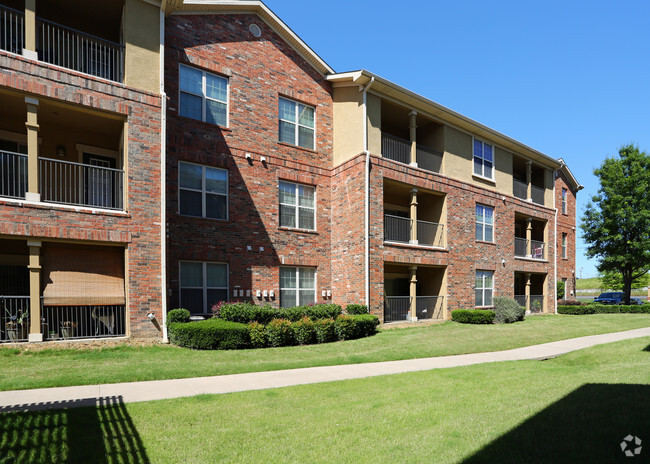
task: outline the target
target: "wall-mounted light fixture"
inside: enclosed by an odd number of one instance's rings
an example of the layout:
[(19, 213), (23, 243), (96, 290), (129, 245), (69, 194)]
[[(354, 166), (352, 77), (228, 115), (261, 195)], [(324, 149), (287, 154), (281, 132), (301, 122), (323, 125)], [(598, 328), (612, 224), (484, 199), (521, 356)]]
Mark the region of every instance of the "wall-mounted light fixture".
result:
[(62, 145), (60, 145), (56, 147), (56, 152), (57, 156), (61, 157), (65, 157), (66, 155), (66, 150), (64, 146)]

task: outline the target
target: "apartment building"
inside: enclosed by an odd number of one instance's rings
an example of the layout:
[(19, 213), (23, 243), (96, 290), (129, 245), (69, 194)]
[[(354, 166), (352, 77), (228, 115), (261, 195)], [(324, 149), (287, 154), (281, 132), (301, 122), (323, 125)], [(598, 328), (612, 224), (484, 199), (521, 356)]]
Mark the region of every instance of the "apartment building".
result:
[[(554, 312), (556, 279), (571, 279), (575, 265), (575, 194), (581, 188), (564, 163), (367, 71), (337, 73), (261, 2), (116, 0), (108, 2), (0, 0), (0, 168), (0, 293), (4, 307), (0, 332), (2, 341), (121, 336), (164, 336), (166, 308), (186, 307), (195, 315), (209, 316), (220, 301), (245, 300), (277, 307), (322, 302), (366, 304), (383, 322), (448, 318), (452, 309), (490, 307), (494, 295), (515, 297), (532, 312)], [(29, 313), (30, 330), (18, 334), (9, 330), (24, 312)]]
[(162, 102), (160, 92), (160, 9), (143, 0), (126, 0), (109, 2), (2, 0), (0, 7), (0, 271), (0, 340), (10, 341), (117, 336), (155, 336), (158, 332), (150, 318), (162, 321), (161, 200), (161, 130)]

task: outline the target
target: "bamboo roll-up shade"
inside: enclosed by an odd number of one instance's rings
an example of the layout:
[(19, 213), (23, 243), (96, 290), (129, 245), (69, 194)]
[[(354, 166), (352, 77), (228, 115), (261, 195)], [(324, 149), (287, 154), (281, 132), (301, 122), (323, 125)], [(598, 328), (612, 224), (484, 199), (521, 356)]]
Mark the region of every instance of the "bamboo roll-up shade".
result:
[(54, 244), (43, 245), (41, 264), (42, 268), (43, 304), (50, 306), (94, 305), (125, 305), (124, 268), (124, 249), (119, 247), (81, 246)]

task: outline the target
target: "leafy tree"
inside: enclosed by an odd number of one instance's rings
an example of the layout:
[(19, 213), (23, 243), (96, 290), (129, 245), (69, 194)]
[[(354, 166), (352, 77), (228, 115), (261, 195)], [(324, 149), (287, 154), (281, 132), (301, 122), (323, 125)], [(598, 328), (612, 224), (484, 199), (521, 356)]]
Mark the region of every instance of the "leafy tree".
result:
[(646, 274), (650, 266), (650, 156), (632, 144), (620, 148), (618, 158), (607, 158), (593, 173), (600, 178), (600, 188), (585, 208), (581, 226), (584, 240), (587, 244), (587, 256), (598, 259), (597, 269), (602, 273), (617, 273), (621, 275), (622, 283), (622, 290), (625, 294), (625, 303), (629, 304), (630, 295), (633, 282)]
[[(614, 272), (606, 272), (600, 276), (601, 280), (601, 289), (605, 290), (610, 289), (619, 291), (623, 289), (623, 280), (621, 274)], [(650, 279), (650, 274), (646, 274), (634, 280), (631, 287), (633, 289), (639, 289), (647, 287)]]

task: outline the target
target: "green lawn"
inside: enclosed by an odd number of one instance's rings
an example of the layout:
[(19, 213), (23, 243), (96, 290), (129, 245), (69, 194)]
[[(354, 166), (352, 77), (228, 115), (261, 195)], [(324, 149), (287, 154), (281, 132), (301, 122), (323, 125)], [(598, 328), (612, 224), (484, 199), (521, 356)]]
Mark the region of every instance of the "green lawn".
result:
[(594, 278), (576, 279), (576, 289), (580, 290), (587, 289), (600, 289), (602, 284), (601, 278), (597, 277), (592, 277)]
[(385, 330), (371, 338), (320, 345), (254, 350), (224, 351), (193, 351), (172, 346), (130, 347), (126, 346), (97, 350), (62, 349), (38, 351), (27, 351), (6, 347), (0, 348), (0, 390), (26, 389), (44, 387), (94, 384), (218, 375), (318, 366), (406, 359), (501, 350), (575, 337), (650, 326), (650, 314), (600, 314), (585, 316), (570, 316), (554, 315), (531, 317), (515, 324), (491, 325), (465, 325), (451, 322), (425, 327)]
[[(0, 463), (60, 463), (64, 462), (123, 463), (444, 463), (588, 463), (647, 462), (650, 451), (646, 443), (650, 438), (650, 337), (593, 347), (546, 361), (504, 362), (354, 380), (215, 396), (205, 395), (189, 398), (95, 408), (85, 408), (29, 413), (5, 413), (0, 416)], [(643, 439), (642, 455), (626, 459), (619, 445), (629, 433)]]

